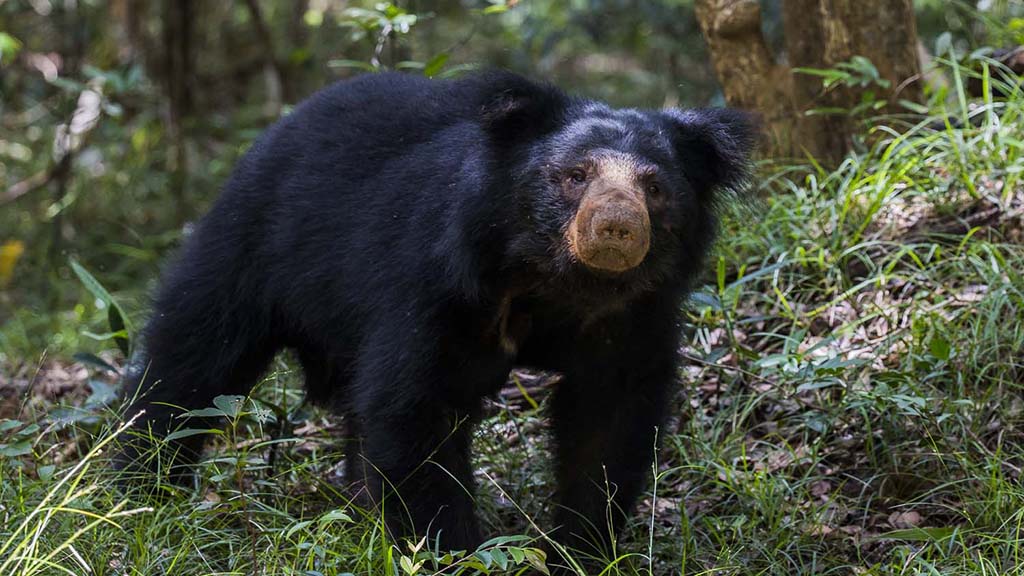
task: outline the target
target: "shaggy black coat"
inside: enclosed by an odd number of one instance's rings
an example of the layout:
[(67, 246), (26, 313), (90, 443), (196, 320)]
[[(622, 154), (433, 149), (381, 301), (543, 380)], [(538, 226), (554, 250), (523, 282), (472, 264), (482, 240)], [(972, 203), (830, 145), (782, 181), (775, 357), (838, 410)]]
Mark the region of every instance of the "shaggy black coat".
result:
[[(616, 110), (510, 74), (495, 72), (445, 82), (401, 74), (372, 74), (335, 84), (308, 99), (256, 141), (164, 275), (143, 340), (145, 353), (127, 380), (132, 413), (147, 410), (138, 424), (162, 434), (181, 423), (179, 411), (209, 406), (218, 394), (247, 394), (278, 350), (293, 348), (302, 362), (309, 396), (345, 415), (357, 426), (369, 488), (383, 503), (392, 528), (440, 537), (443, 547), (471, 549), (482, 540), (474, 511), (470, 443), (483, 398), (501, 388), (513, 366), (530, 366), (563, 373), (550, 402), (557, 484), (554, 537), (570, 544), (608, 544), (643, 488), (677, 376), (681, 304), (714, 235), (716, 195), (743, 182), (752, 132), (743, 115), (724, 109), (685, 111)], [(658, 198), (648, 199), (652, 244), (640, 266), (616, 275), (591, 271), (578, 263), (566, 245), (565, 231), (578, 202), (559, 185), (566, 171), (596, 149), (626, 154), (657, 166)], [(175, 441), (174, 464), (192, 464), (202, 449), (201, 436)], [(122, 466), (139, 466), (146, 445), (135, 445), (122, 454)]]

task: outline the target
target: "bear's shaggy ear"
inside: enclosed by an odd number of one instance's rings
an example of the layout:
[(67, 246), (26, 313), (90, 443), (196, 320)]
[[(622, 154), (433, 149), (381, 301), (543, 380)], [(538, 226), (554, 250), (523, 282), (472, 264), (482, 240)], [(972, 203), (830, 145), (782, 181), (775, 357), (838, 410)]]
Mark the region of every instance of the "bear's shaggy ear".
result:
[(757, 131), (756, 122), (751, 114), (739, 110), (724, 108), (689, 110), (667, 110), (663, 112), (673, 124), (673, 145), (686, 174), (701, 196), (708, 196), (716, 190), (738, 191), (748, 180), (751, 170), (751, 154), (755, 144)]
[(568, 100), (564, 93), (551, 85), (533, 82), (510, 73), (492, 73), (481, 76), (480, 80), (485, 83), (480, 111), (483, 125), (487, 132), (501, 141), (510, 142), (529, 137), (535, 137), (554, 129), (562, 120)]

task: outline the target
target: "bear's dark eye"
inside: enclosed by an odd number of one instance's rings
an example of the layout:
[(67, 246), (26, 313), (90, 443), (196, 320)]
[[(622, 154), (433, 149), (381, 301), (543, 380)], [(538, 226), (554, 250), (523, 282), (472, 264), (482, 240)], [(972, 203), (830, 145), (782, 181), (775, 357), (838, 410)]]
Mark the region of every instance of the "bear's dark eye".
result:
[(647, 185), (646, 190), (647, 194), (653, 196), (658, 196), (661, 194), (661, 190), (660, 186), (656, 183), (651, 183)]
[(581, 168), (576, 168), (571, 170), (569, 174), (569, 180), (574, 183), (579, 184), (585, 183), (587, 179), (587, 175), (586, 171)]

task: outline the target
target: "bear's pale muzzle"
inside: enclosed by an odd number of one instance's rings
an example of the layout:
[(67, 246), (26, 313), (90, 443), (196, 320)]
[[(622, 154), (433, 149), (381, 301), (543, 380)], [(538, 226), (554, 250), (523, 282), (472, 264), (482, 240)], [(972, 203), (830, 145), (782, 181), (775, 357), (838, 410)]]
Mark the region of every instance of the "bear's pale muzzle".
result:
[(580, 204), (574, 220), (570, 225), (569, 234), (570, 247), (579, 261), (589, 268), (606, 272), (623, 272), (639, 265), (647, 254), (650, 243), (650, 220), (642, 194), (617, 188), (588, 192)]

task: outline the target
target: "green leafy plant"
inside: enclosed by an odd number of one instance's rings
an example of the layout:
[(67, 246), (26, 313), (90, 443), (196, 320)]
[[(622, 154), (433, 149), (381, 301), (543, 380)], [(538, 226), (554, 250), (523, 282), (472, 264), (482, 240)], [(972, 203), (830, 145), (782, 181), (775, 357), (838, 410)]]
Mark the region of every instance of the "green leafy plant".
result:
[[(834, 68), (824, 69), (797, 67), (792, 72), (821, 77), (824, 91), (834, 90), (842, 87), (863, 89), (871, 86), (875, 86), (885, 89), (890, 88), (890, 81), (880, 77), (878, 70), (870, 60), (862, 56), (854, 56), (849, 61), (839, 63)], [(886, 105), (885, 99), (877, 97), (873, 90), (862, 90), (860, 102), (848, 109), (820, 107), (806, 112), (810, 114), (839, 114), (853, 116), (862, 116), (867, 113), (879, 110)]]
[(22, 45), (18, 39), (8, 33), (0, 31), (0, 65), (4, 64), (15, 57), (21, 49)]
[(112, 340), (125, 356), (129, 356), (131, 351), (131, 336), (134, 331), (130, 320), (120, 305), (99, 281), (77, 261), (71, 260), (70, 266), (88, 292), (96, 299), (97, 305), (107, 309), (107, 317), (109, 328), (109, 332), (101, 334), (87, 333), (89, 337), (102, 341)]

